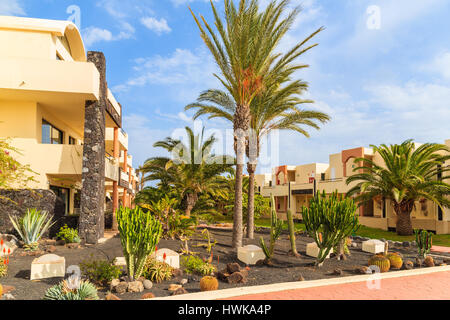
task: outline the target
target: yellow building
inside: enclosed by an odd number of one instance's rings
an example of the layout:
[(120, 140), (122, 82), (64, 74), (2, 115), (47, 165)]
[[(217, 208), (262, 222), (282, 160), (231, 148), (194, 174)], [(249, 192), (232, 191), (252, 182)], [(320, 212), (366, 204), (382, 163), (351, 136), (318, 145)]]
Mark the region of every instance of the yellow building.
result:
[[(99, 53), (86, 53), (80, 33), (72, 22), (0, 16), (0, 119), (0, 138), (11, 138), (12, 145), (23, 152), (16, 159), (21, 163), (30, 165), (32, 170), (38, 173), (36, 177), (37, 182), (29, 186), (34, 189), (51, 189), (64, 201), (66, 214), (79, 213), (83, 202), (82, 198), (83, 190), (91, 177), (88, 166), (93, 129), (86, 125), (90, 120), (86, 115), (88, 108), (100, 108), (104, 118), (96, 130), (101, 133), (103, 144), (100, 144), (104, 159), (98, 163), (105, 171), (99, 175), (99, 181), (103, 181), (104, 190), (97, 190), (105, 200), (103, 206), (110, 208), (117, 208), (119, 204), (130, 206), (139, 184), (135, 171), (132, 166), (132, 158), (128, 153), (128, 136), (122, 129), (122, 108), (106, 85), (104, 66), (97, 63), (103, 55)], [(100, 151), (93, 147), (94, 152)]]
[[(287, 210), (291, 210), (297, 219), (302, 219), (301, 212), (303, 206), (308, 206), (310, 199), (316, 191), (330, 194), (337, 190), (341, 194), (345, 194), (354, 184), (347, 185), (345, 181), (353, 172), (355, 158), (369, 158), (381, 166), (383, 161), (380, 155), (367, 148), (360, 147), (354, 149), (346, 150), (330, 155), (328, 164), (317, 163), (297, 166), (281, 166), (274, 169), (269, 180), (266, 174), (256, 176), (256, 185), (262, 196), (269, 197), (274, 194), (276, 210), (281, 218), (285, 218)], [(450, 209), (441, 210), (437, 205), (430, 201), (422, 201), (417, 203), (411, 215), (413, 228), (423, 229), (434, 231), (438, 234), (450, 234)], [(359, 208), (359, 222), (365, 226), (387, 230), (396, 228), (396, 215), (391, 204), (380, 199), (375, 199), (374, 201)], [(446, 140), (446, 145), (450, 147), (450, 140)], [(450, 160), (445, 164), (450, 166)]]

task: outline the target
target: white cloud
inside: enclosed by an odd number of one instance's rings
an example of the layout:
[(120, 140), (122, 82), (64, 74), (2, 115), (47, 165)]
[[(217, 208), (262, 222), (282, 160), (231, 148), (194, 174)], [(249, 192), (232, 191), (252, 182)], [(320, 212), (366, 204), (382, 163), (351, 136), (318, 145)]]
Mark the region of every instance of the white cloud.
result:
[(19, 0), (0, 0), (0, 15), (24, 15), (26, 14), (24, 9)]
[(141, 23), (148, 29), (153, 31), (159, 35), (163, 34), (164, 33), (169, 33), (171, 32), (171, 28), (169, 26), (167, 22), (163, 17), (159, 20), (158, 20), (152, 17), (144, 17), (142, 18), (141, 19)]
[(446, 79), (450, 79), (450, 51), (446, 51), (439, 54), (430, 62), (425, 64), (422, 68), (423, 70), (432, 72), (433, 73), (438, 74), (444, 78)]
[[(209, 0), (171, 0), (172, 3), (177, 7), (181, 5), (184, 5), (189, 3), (198, 2), (203, 2), (208, 3), (211, 1)], [(218, 2), (218, 0), (213, 0), (213, 2)]]
[(217, 71), (215, 64), (210, 54), (204, 49), (199, 49), (194, 52), (190, 50), (177, 48), (174, 52), (167, 56), (157, 55), (150, 57), (136, 59), (134, 69), (135, 75), (125, 83), (114, 87), (115, 92), (126, 91), (134, 87), (144, 87), (149, 85), (156, 86), (165, 86), (167, 89), (167, 95), (178, 102), (185, 103), (189, 103), (195, 100), (200, 92), (207, 89), (220, 87), (218, 81), (214, 78), (213, 73)]
[(85, 45), (89, 47), (98, 42), (107, 42), (128, 39), (132, 38), (135, 32), (135, 28), (126, 22), (120, 22), (121, 30), (117, 35), (113, 35), (111, 31), (107, 29), (103, 29), (95, 27), (89, 27), (82, 30), (83, 37)]
[(111, 41), (113, 40), (113, 36), (111, 32), (110, 31), (106, 29), (102, 29), (95, 27), (89, 27), (87, 28), (82, 31), (83, 35), (84, 42), (87, 46), (91, 46), (93, 44), (97, 42), (104, 41)]

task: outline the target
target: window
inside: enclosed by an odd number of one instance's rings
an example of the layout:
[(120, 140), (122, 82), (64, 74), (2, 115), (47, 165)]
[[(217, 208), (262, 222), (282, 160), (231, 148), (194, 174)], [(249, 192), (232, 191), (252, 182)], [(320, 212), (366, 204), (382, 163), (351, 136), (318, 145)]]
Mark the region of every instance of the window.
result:
[(77, 143), (76, 139), (71, 136), (69, 136), (69, 145), (76, 145)]
[(51, 124), (45, 120), (42, 120), (42, 143), (45, 144), (62, 144), (64, 143), (64, 139), (63, 132), (55, 127)]
[(321, 181), (325, 181), (326, 177), (326, 174), (325, 173), (321, 173)]
[(67, 216), (70, 212), (70, 189), (53, 186), (50, 186), (50, 190), (52, 190), (55, 194), (58, 200), (64, 207), (64, 212)]

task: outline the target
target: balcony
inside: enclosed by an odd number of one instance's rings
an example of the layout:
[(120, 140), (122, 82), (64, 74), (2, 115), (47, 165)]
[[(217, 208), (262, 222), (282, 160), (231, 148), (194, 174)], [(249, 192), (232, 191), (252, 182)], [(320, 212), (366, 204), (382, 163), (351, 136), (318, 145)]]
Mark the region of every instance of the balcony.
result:
[[(114, 128), (110, 127), (107, 127), (105, 133), (105, 137), (106, 149), (108, 153), (113, 154), (114, 144)], [(128, 135), (121, 129), (119, 129), (118, 139), (119, 141), (119, 147), (121, 151), (126, 150), (128, 150)]]
[[(127, 157), (127, 165), (128, 167), (132, 167), (133, 165), (133, 158), (132, 156), (128, 154)], [(122, 166), (124, 163), (124, 152), (122, 152), (120, 156), (119, 162)]]
[(105, 178), (107, 181), (111, 181), (118, 182), (119, 180), (119, 167), (116, 159), (115, 159), (111, 157), (106, 157), (105, 166)]

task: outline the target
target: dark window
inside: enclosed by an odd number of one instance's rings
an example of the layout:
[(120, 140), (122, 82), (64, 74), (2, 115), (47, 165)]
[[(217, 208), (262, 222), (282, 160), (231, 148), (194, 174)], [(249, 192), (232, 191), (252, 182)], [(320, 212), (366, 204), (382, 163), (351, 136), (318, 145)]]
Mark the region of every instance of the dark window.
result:
[(69, 137), (69, 145), (76, 145), (77, 144), (76, 139), (70, 136)]
[(326, 177), (325, 173), (321, 173), (321, 181), (324, 181)]
[(50, 186), (50, 190), (52, 190), (55, 194), (59, 200), (61, 200), (64, 205), (64, 211), (67, 216), (70, 212), (70, 189), (66, 188), (63, 188), (54, 186)]
[(64, 142), (64, 137), (63, 132), (55, 127), (51, 124), (45, 120), (42, 120), (42, 143), (45, 144), (63, 144)]

